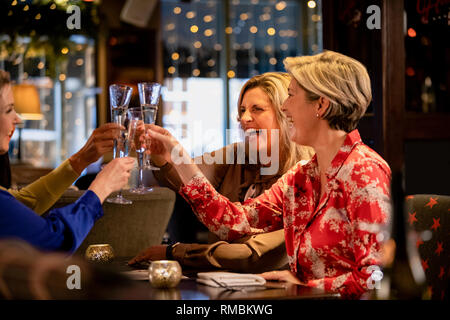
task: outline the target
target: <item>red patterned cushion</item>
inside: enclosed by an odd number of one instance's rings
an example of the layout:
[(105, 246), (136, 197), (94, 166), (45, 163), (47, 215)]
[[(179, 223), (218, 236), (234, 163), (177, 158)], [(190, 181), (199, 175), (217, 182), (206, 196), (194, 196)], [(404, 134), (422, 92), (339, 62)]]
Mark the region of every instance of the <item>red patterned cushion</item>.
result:
[(405, 210), (408, 235), (408, 240), (416, 243), (410, 246), (416, 249), (420, 257), (421, 264), (425, 275), (428, 292), (432, 299), (448, 299), (448, 284), (450, 276), (449, 258), (450, 234), (450, 196), (434, 195), (412, 195), (405, 198)]

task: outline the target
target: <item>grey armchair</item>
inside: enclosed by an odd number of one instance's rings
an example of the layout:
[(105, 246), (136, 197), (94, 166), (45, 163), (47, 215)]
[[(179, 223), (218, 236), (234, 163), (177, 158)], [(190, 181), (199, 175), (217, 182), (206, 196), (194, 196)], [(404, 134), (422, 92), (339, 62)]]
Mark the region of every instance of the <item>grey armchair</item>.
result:
[[(75, 254), (83, 254), (89, 245), (94, 244), (108, 243), (113, 247), (116, 257), (130, 257), (135, 255), (142, 250), (150, 246), (160, 244), (162, 240), (172, 213), (175, 201), (175, 193), (171, 189), (160, 187), (154, 187), (154, 191), (143, 195), (139, 195), (131, 193), (125, 190), (123, 192), (124, 197), (133, 201), (133, 204), (129, 205), (110, 204), (105, 201), (103, 205), (104, 216), (98, 220), (86, 238)], [(61, 207), (76, 201), (85, 191), (67, 190), (53, 207)], [(111, 196), (115, 196), (114, 192)]]

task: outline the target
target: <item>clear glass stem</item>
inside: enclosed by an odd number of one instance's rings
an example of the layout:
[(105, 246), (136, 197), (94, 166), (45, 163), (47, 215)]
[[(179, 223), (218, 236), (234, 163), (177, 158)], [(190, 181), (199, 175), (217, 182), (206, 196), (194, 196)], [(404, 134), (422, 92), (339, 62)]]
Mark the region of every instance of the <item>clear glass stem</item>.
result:
[(143, 169), (144, 153), (142, 152), (137, 152), (138, 158), (138, 167), (139, 171), (138, 184), (138, 188), (142, 188), (144, 187), (143, 180)]

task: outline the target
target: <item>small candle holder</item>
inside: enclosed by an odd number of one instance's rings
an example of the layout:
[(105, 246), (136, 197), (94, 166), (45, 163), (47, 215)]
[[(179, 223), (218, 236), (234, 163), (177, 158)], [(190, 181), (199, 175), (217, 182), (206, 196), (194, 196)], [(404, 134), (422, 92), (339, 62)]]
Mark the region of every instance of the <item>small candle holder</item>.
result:
[(94, 244), (96, 245), (91, 245), (86, 249), (85, 256), (86, 259), (93, 262), (106, 264), (112, 262), (114, 258), (114, 252), (112, 247), (108, 244)]
[(182, 270), (180, 265), (177, 261), (169, 260), (160, 260), (151, 262), (148, 270), (149, 272), (149, 280), (153, 288), (172, 288), (176, 287), (179, 283), (181, 279), (182, 274)]

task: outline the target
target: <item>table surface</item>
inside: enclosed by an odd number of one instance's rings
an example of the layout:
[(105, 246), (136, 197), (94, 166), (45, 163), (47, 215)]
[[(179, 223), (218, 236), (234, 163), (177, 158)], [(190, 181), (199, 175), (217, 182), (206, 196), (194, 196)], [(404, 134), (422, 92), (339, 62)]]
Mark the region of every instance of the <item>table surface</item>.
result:
[[(308, 299), (339, 299), (339, 293), (327, 293), (320, 289), (297, 285), (284, 282), (267, 281), (266, 285), (242, 288), (235, 290), (207, 286), (196, 282), (196, 270), (183, 270), (184, 277), (176, 288), (170, 289), (159, 289), (153, 288), (148, 280), (133, 280), (136, 284), (138, 289), (137, 299), (163, 300), (266, 300), (264, 299), (277, 300)], [(122, 274), (139, 269), (131, 267), (127, 265), (128, 258), (116, 258), (109, 268)], [(140, 272), (145, 274), (145, 271)]]

